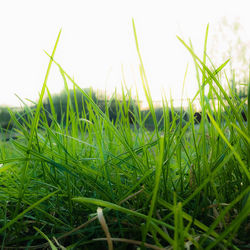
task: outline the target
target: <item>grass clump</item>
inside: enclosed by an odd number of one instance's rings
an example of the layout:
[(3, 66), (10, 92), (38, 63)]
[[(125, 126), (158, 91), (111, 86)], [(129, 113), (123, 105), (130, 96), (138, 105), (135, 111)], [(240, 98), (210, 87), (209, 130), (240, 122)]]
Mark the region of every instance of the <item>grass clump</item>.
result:
[[(25, 106), (26, 116), (17, 118), (10, 109), (10, 113), (17, 139), (0, 142), (0, 240), (2, 249), (19, 248), (35, 249), (49, 247), (53, 249), (134, 249), (138, 247), (156, 249), (193, 249), (239, 249), (248, 245), (250, 200), (249, 172), (250, 166), (250, 128), (249, 124), (250, 112), (249, 106), (250, 88), (248, 94), (248, 107), (236, 94), (230, 95), (222, 87), (218, 73), (225, 67), (227, 62), (213, 70), (206, 66), (206, 47), (208, 28), (206, 34), (203, 60), (199, 59), (190, 45), (179, 39), (190, 52), (196, 67), (199, 90), (195, 98), (189, 102), (189, 110), (184, 112), (183, 106), (177, 114), (170, 99), (170, 107), (167, 100), (163, 98), (163, 111), (159, 120), (154, 107), (140, 53), (134, 23), (133, 23), (136, 45), (140, 61), (140, 71), (143, 87), (149, 106), (149, 110), (146, 116), (142, 115), (139, 101), (132, 99), (130, 91), (123, 91), (123, 102), (117, 99), (105, 100), (103, 109), (94, 101), (91, 92), (85, 92), (77, 84), (54, 59), (54, 55), (60, 35), (59, 33), (50, 61), (39, 100), (33, 110), (29, 106)], [(64, 82), (67, 99), (66, 106), (59, 122), (55, 109), (54, 103), (46, 83), (52, 63), (57, 65)], [(199, 94), (202, 111), (200, 124), (196, 125), (192, 103)], [(209, 86), (209, 95), (217, 98), (218, 104), (210, 100), (205, 93), (205, 86)], [(76, 97), (79, 90), (84, 96), (80, 110)], [(116, 118), (110, 119), (109, 108), (111, 104), (115, 106)], [(50, 113), (43, 104), (43, 99), (47, 91)], [(149, 116), (154, 126), (149, 130), (144, 126)], [(247, 122), (239, 114), (243, 110), (247, 116)], [(69, 80), (74, 85), (73, 90), (69, 90), (68, 85)], [(184, 119), (188, 113), (189, 119)]]

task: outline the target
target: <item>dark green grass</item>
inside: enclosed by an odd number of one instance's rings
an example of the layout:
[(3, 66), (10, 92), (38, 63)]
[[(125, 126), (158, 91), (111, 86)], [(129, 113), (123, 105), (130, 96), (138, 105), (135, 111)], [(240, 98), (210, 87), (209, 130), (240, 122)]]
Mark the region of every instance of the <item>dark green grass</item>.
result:
[[(133, 26), (140, 63), (141, 78), (154, 126), (152, 132), (145, 129), (145, 118), (141, 117), (140, 103), (133, 100), (129, 91), (123, 91), (123, 102), (116, 100), (117, 120), (110, 121), (108, 111), (110, 100), (105, 101), (106, 112), (102, 111), (92, 99), (91, 94), (84, 92), (54, 59), (54, 55), (60, 35), (59, 34), (52, 54), (43, 86), (36, 110), (30, 111), (26, 105), (27, 117), (22, 122), (10, 111), (18, 139), (0, 143), (0, 240), (2, 249), (23, 247), (28, 249), (45, 247), (75, 249), (136, 249), (136, 245), (145, 248), (188, 249), (188, 246), (199, 249), (242, 249), (248, 244), (250, 200), (249, 171), (250, 112), (243, 99), (241, 105), (235, 105), (240, 99), (227, 93), (222, 87), (218, 74), (225, 67), (226, 63), (212, 71), (206, 65), (206, 54), (207, 28), (204, 50), (204, 58), (200, 61), (192, 48), (179, 38), (192, 55), (196, 66), (199, 91), (189, 106), (189, 122), (182, 122), (184, 112), (182, 107), (180, 113), (175, 113), (170, 99), (170, 108), (173, 116), (170, 122), (168, 101), (163, 97), (163, 129), (159, 127), (139, 49), (135, 26)], [(60, 124), (57, 120), (52, 98), (46, 84), (52, 63), (58, 66), (68, 97), (64, 124)], [(86, 109), (79, 110), (77, 104), (69, 97), (68, 80), (73, 84), (75, 93), (78, 88), (85, 97)], [(199, 127), (194, 123), (192, 103), (199, 94), (202, 111), (202, 119)], [(48, 95), (51, 109), (51, 124), (48, 124), (46, 112), (42, 101), (46, 91)], [(210, 88), (209, 93), (218, 99), (219, 105), (210, 102), (203, 91), (206, 85)], [(131, 104), (140, 107), (135, 112), (132, 126), (129, 117)], [(248, 122), (244, 122), (239, 113), (243, 107), (247, 112)], [(207, 116), (211, 119), (209, 124)]]

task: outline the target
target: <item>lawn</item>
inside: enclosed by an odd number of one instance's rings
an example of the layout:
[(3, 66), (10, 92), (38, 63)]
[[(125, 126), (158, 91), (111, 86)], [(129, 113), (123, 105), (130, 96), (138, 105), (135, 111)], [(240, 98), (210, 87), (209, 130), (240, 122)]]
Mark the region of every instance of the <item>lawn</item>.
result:
[[(24, 104), (27, 116), (18, 118), (10, 111), (16, 138), (0, 142), (0, 244), (3, 249), (37, 249), (41, 248), (64, 249), (144, 249), (241, 249), (249, 247), (250, 224), (249, 220), (250, 204), (250, 143), (250, 111), (249, 107), (250, 85), (248, 85), (248, 97), (241, 99), (236, 93), (224, 90), (218, 73), (226, 67), (227, 62), (212, 71), (206, 64), (206, 57), (199, 59), (190, 45), (179, 39), (193, 57), (197, 72), (197, 80), (199, 87), (197, 94), (190, 102), (187, 111), (182, 106), (179, 113), (175, 113), (171, 100), (163, 99), (162, 127), (156, 115), (139, 49), (135, 26), (133, 25), (140, 65), (140, 73), (154, 128), (149, 131), (145, 126), (147, 118), (141, 115), (140, 101), (132, 99), (130, 91), (123, 90), (123, 101), (116, 101), (117, 119), (112, 121), (109, 117), (108, 108), (111, 102), (107, 99), (105, 103), (106, 112), (101, 110), (88, 93), (81, 89), (54, 58), (61, 31), (58, 36), (50, 60), (41, 93), (35, 109), (31, 111), (29, 106)], [(67, 106), (64, 115), (65, 123), (58, 122), (50, 92), (46, 85), (52, 63), (56, 64), (63, 79), (68, 98)], [(72, 102), (67, 82), (73, 83), (74, 92), (81, 91), (85, 98), (86, 109), (79, 110), (76, 102)], [(199, 97), (202, 113), (200, 125), (195, 124), (192, 102)], [(47, 112), (42, 102), (46, 92), (49, 97), (51, 111), (49, 124)], [(209, 87), (209, 95), (218, 99), (218, 105), (205, 94), (205, 86)], [(247, 116), (246, 122), (240, 114), (243, 110)], [(205, 38), (204, 55), (206, 55), (207, 29)], [(185, 112), (189, 114), (189, 119), (184, 121)], [(130, 110), (131, 105), (139, 108)], [(169, 109), (172, 113), (170, 120)]]

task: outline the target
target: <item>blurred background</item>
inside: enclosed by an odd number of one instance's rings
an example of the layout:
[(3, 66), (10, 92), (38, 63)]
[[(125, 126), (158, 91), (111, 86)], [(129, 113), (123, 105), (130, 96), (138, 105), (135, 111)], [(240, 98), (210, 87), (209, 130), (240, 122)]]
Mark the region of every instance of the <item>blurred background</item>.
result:
[[(154, 104), (159, 106), (163, 91), (168, 98), (171, 92), (176, 107), (180, 104), (183, 82), (186, 69), (188, 70), (184, 91), (184, 98), (192, 98), (198, 89), (192, 57), (175, 36), (178, 35), (188, 43), (190, 38), (195, 51), (200, 57), (202, 55), (206, 26), (209, 22), (208, 55), (215, 66), (221, 65), (226, 59), (232, 58), (226, 69), (230, 80), (234, 75), (237, 83), (245, 82), (249, 75), (250, 21), (248, 1), (213, 0), (207, 1), (200, 0), (152, 1), (141, 0), (113, 1), (109, 0), (101, 1), (94, 0), (90, 1), (81, 0), (63, 1), (56, 1), (12, 0), (0, 2), (0, 29), (1, 33), (0, 46), (0, 106), (20, 106), (20, 102), (16, 95), (23, 99), (37, 100), (43, 83), (49, 59), (44, 50), (51, 53), (60, 28), (62, 32), (55, 58), (69, 75), (83, 88), (92, 88), (101, 95), (106, 91), (109, 96), (117, 89), (118, 94), (121, 90), (121, 82), (125, 81), (128, 88), (132, 88), (132, 96), (138, 90), (140, 101), (146, 106), (140, 78), (138, 57), (136, 50), (132, 24), (132, 18), (134, 18), (141, 52)], [(63, 81), (57, 67), (53, 65), (48, 82), (48, 87), (52, 93), (60, 93), (64, 87)]]

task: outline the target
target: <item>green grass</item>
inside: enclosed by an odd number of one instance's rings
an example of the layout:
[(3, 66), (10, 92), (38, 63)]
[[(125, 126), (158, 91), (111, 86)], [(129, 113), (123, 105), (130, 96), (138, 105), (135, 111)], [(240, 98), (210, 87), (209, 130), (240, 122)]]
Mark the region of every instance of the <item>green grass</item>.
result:
[[(16, 249), (20, 247), (30, 249), (49, 247), (53, 249), (134, 249), (138, 248), (165, 249), (242, 249), (248, 245), (250, 201), (249, 171), (250, 167), (250, 111), (249, 106), (250, 86), (248, 86), (248, 106), (234, 93), (227, 93), (224, 89), (218, 74), (226, 66), (227, 62), (212, 71), (206, 64), (206, 46), (208, 34), (208, 27), (205, 36), (204, 56), (201, 61), (191, 46), (178, 38), (192, 55), (197, 72), (197, 79), (199, 90), (189, 104), (189, 121), (183, 122), (184, 110), (182, 106), (179, 113), (174, 112), (172, 102), (163, 97), (163, 114), (160, 122), (157, 118), (140, 52), (134, 21), (133, 26), (137, 50), (140, 62), (140, 73), (154, 128), (149, 131), (145, 126), (148, 116), (142, 117), (139, 101), (132, 99), (130, 91), (126, 91), (125, 82), (121, 103), (114, 94), (117, 116), (115, 121), (110, 121), (108, 111), (112, 101), (106, 99), (104, 112), (93, 100), (91, 94), (81, 89), (54, 58), (61, 31), (60, 31), (51, 55), (47, 53), (50, 60), (41, 93), (35, 110), (24, 104), (26, 118), (18, 117), (10, 110), (10, 114), (15, 128), (14, 133), (19, 138), (8, 142), (0, 141), (0, 233), (1, 249)], [(57, 119), (52, 97), (46, 84), (52, 63), (57, 66), (62, 77), (68, 97), (67, 106), (64, 115), (65, 123), (61, 123)], [(203, 114), (200, 126), (195, 125), (192, 104), (199, 94)], [(82, 91), (86, 109), (80, 110), (77, 105), (76, 90)], [(51, 109), (50, 117), (52, 122), (48, 123), (47, 111), (42, 104), (46, 91)], [(205, 95), (205, 86), (209, 87), (209, 95), (218, 98), (218, 106)], [(74, 88), (75, 102), (70, 98), (69, 82), (73, 83)], [(247, 112), (248, 122), (244, 121), (240, 113), (243, 108)], [(131, 105), (140, 109), (133, 109), (133, 125), (129, 119)], [(170, 106), (172, 120), (168, 111)]]

